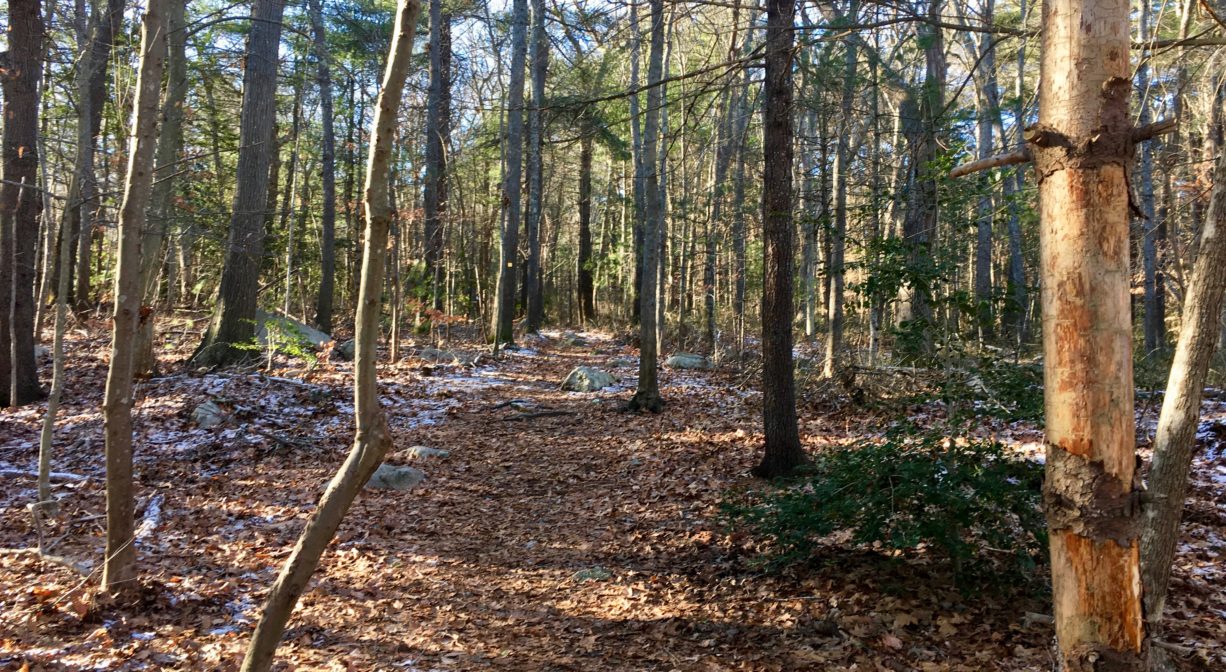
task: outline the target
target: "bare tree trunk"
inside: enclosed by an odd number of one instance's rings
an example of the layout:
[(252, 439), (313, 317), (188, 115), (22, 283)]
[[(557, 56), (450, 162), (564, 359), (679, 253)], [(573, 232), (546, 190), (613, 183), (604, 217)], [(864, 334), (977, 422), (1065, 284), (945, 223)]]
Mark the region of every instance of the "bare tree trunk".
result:
[(1142, 670), (1147, 642), (1141, 599), (1134, 415), (1129, 298), (1129, 215), (1127, 173), (1132, 157), (1132, 126), (1130, 122), (1129, 4), (1103, 0), (1050, 0), (1044, 7), (1043, 53), (1039, 123), (1027, 133), (1039, 180), (1047, 457), (1044, 499), (1050, 534), (1054, 612), (1059, 668), (1070, 672)]
[(650, 46), (647, 80), (648, 89), (646, 114), (642, 143), (642, 162), (644, 198), (646, 207), (643, 231), (643, 263), (641, 291), (639, 304), (640, 348), (639, 374), (636, 393), (629, 402), (629, 409), (659, 412), (664, 406), (659, 390), (658, 377), (657, 289), (660, 239), (663, 209), (659, 184), (659, 121), (663, 98), (659, 83), (662, 77), (664, 42), (663, 0), (650, 0), (651, 13)]
[[(978, 338), (983, 342), (992, 339), (994, 332), (994, 319), (992, 305), (992, 258), (994, 211), (989, 179), (985, 173), (980, 185), (981, 192), (977, 204), (976, 237), (974, 251), (973, 288), (976, 310), (975, 320)], [(999, 119), (998, 98), (995, 91), (996, 83), (995, 43), (989, 35), (979, 36), (978, 46), (980, 75), (976, 77), (977, 133), (977, 152), (980, 159), (986, 159), (993, 154), (992, 121)], [(983, 9), (983, 20), (986, 25), (991, 25), (994, 12), (994, 0), (986, 0)], [(968, 40), (971, 45), (975, 40)]]
[(9, 0), (9, 60), (0, 71), (4, 105), (4, 119), (0, 195), (0, 350), (0, 406), (27, 404), (42, 398), (44, 394), (39, 384), (34, 352), (34, 297), (36, 252), (42, 196), (38, 188), (39, 100), (38, 92), (43, 66), (43, 24), (40, 0)]
[(333, 88), (330, 64), (330, 54), (327, 47), (321, 0), (310, 0), (309, 11), (312, 27), (314, 52), (317, 62), (317, 82), (320, 100), (320, 118), (322, 126), (321, 151), (322, 208), (321, 219), (321, 279), (315, 309), (315, 326), (328, 334), (332, 331), (336, 260), (335, 243), (336, 202), (335, 147)]
[(792, 326), (794, 313), (793, 272), (792, 162), (793, 158), (792, 80), (794, 0), (768, 0), (765, 63), (763, 126), (763, 148), (764, 156), (763, 193), (764, 283), (762, 313), (763, 333), (763, 400), (765, 447), (763, 458), (753, 474), (766, 479), (789, 474), (806, 459), (799, 438), (795, 399)]
[(161, 250), (164, 237), (169, 228), (175, 189), (175, 174), (180, 168), (177, 162), (183, 143), (183, 107), (187, 86), (187, 73), (185, 55), (185, 0), (166, 0), (167, 42), (167, 79), (161, 111), (163, 116), (156, 154), (156, 181), (153, 185), (147, 223), (142, 240), (141, 284), (142, 308), (135, 345), (134, 372), (138, 375), (154, 375), (158, 367), (153, 345), (155, 306), (158, 301), (159, 273), (162, 259)]
[(1152, 502), (1145, 507), (1141, 543), (1141, 561), (1145, 600), (1145, 614), (1152, 633), (1157, 630), (1163, 614), (1173, 560), (1179, 539), (1180, 521), (1186, 496), (1204, 385), (1217, 342), (1219, 317), (1222, 313), (1223, 297), (1226, 283), (1226, 153), (1218, 157), (1213, 179), (1213, 190), (1201, 235), (1200, 249), (1184, 300), (1181, 329), (1154, 439), (1154, 452), (1148, 484)]
[[(544, 298), (541, 277), (541, 253), (540, 230), (543, 210), (542, 201), (543, 179), (543, 119), (542, 108), (545, 103), (545, 85), (548, 54), (548, 40), (544, 25), (544, 0), (532, 0), (532, 32), (530, 49), (532, 56), (532, 107), (529, 112), (527, 237), (528, 241), (528, 255), (526, 273), (527, 316), (526, 329), (529, 333), (539, 331), (544, 318)], [(594, 307), (590, 298), (587, 305), (591, 310), (588, 318), (594, 317)], [(590, 139), (588, 148), (589, 190), (590, 196)]]
[[(1149, 142), (1140, 147), (1140, 160), (1137, 169), (1138, 189), (1143, 219), (1140, 223), (1144, 300), (1143, 322), (1144, 356), (1150, 357), (1165, 347), (1164, 337), (1165, 321), (1160, 301), (1157, 280), (1159, 274), (1157, 249), (1158, 223), (1155, 216), (1154, 171), (1153, 150)], [(1141, 58), (1137, 68), (1137, 84), (1140, 95), (1140, 108), (1139, 123), (1144, 126), (1152, 121), (1150, 98), (1150, 67), (1148, 58)], [(1140, 41), (1145, 43), (1149, 39), (1150, 3), (1141, 0), (1138, 24)]]
[[(830, 288), (827, 297), (827, 340), (823, 370), (823, 375), (828, 378), (834, 377), (843, 344), (844, 316), (844, 294), (845, 278), (844, 271), (845, 243), (848, 221), (848, 181), (852, 151), (850, 135), (853, 124), (852, 109), (858, 64), (858, 43), (854, 40), (847, 40), (845, 44), (844, 70), (840, 106), (840, 130), (837, 141), (834, 175), (835, 221), (832, 236), (831, 254), (827, 268), (830, 279)], [(852, 0), (847, 13), (848, 20), (852, 23), (856, 21), (859, 8), (859, 0)]]
[(140, 317), (142, 238), (153, 180), (159, 118), (159, 100), (166, 53), (166, 33), (165, 0), (150, 0), (142, 20), (141, 56), (128, 156), (129, 160), (118, 227), (119, 250), (115, 284), (114, 329), (103, 407), (106, 445), (106, 512), (107, 528), (102, 583), (107, 592), (118, 593), (133, 590), (136, 577), (136, 554), (134, 531), (133, 439), (131, 409), (133, 404), (134, 342)]
[(393, 215), (389, 194), (390, 161), (397, 115), (411, 63), (411, 49), (420, 6), (419, 0), (401, 0), (398, 6), (395, 30), (376, 108), (367, 167), (365, 198), (367, 227), (355, 339), (355, 403), (356, 437), (350, 454), (321, 497), (314, 516), (310, 519), (271, 589), (241, 668), (245, 672), (263, 672), (269, 669), (288, 620), (327, 546), (356, 496), (380, 464), (393, 441), (377, 397), (377, 342), (389, 230)]
[(250, 343), (254, 337), (261, 260), (264, 252), (264, 218), (276, 107), (277, 64), (284, 0), (255, 0), (252, 12), (251, 32), (244, 61), (243, 94), (236, 187), (226, 246), (226, 259), (222, 274), (217, 305), (206, 337), (191, 359), (197, 366), (222, 365), (244, 360), (250, 356), (250, 351), (235, 346)]
[[(1011, 211), (1008, 229), (1008, 240), (1009, 258), (1006, 285), (1006, 293), (1008, 297), (1002, 317), (1002, 322), (1010, 330), (1018, 346), (1025, 340), (1028, 294), (1025, 281), (1020, 212), (1016, 207)], [(1018, 49), (1014, 96), (1016, 102), (1014, 112), (1017, 135), (1016, 142), (1024, 144), (1025, 110), (1025, 49)], [(1025, 167), (1018, 167), (1013, 176), (1014, 188), (1012, 193), (1020, 193), (1024, 188)], [(1019, 0), (1019, 13), (1024, 23), (1028, 15), (1027, 0)]]
[(513, 340), (516, 295), (519, 227), (522, 214), (521, 199), (523, 140), (524, 123), (523, 119), (526, 49), (526, 32), (528, 20), (527, 0), (513, 0), (511, 72), (507, 106), (508, 114), (505, 155), (506, 161), (502, 198), (505, 214), (501, 240), (500, 261), (496, 294), (497, 300), (494, 343), (496, 349), (499, 343), (511, 344)]

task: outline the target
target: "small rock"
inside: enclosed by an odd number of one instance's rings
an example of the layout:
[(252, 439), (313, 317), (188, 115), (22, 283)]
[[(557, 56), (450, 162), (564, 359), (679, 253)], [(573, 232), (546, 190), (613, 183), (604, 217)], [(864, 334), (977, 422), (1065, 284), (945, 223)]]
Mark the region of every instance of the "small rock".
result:
[(638, 365), (638, 360), (630, 357), (617, 357), (610, 360), (608, 363), (609, 368), (636, 368)]
[(46, 346), (42, 345), (35, 345), (34, 349), (34, 353), (36, 358), (41, 359), (50, 356), (50, 350)]
[(409, 448), (407, 452), (409, 459), (420, 459), (434, 457), (444, 458), (448, 457), (450, 453), (446, 450), (433, 448), (425, 446), (417, 445)]
[(668, 357), (665, 362), (665, 365), (671, 368), (688, 369), (697, 369), (704, 370), (713, 368), (711, 362), (707, 357), (700, 355), (688, 353), (678, 353)]
[(392, 465), (386, 463), (379, 466), (367, 483), (368, 488), (401, 491), (409, 490), (423, 481), (425, 477), (424, 472), (410, 466)]
[(577, 582), (596, 581), (605, 581), (612, 577), (612, 573), (607, 569), (599, 565), (591, 568), (584, 569), (574, 573), (571, 577), (572, 580)]
[(355, 356), (355, 341), (351, 339), (343, 342), (334, 347), (332, 354), (338, 359), (342, 361), (352, 361)]
[(577, 334), (570, 332), (566, 332), (561, 335), (560, 340), (565, 344), (574, 347), (583, 347), (589, 344), (587, 340)]
[(592, 392), (612, 385), (617, 381), (610, 373), (592, 367), (580, 366), (572, 370), (562, 383), (562, 390), (581, 392)]
[(192, 419), (200, 428), (209, 429), (220, 425), (225, 421), (226, 415), (224, 412), (214, 401), (210, 400), (198, 405), (192, 412)]

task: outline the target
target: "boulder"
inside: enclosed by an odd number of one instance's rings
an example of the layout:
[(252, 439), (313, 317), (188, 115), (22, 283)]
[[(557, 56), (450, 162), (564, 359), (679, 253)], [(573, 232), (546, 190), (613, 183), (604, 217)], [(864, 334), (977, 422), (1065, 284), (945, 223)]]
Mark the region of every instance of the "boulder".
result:
[(198, 427), (206, 429), (216, 427), (224, 423), (226, 416), (225, 412), (214, 401), (210, 400), (197, 406), (192, 412), (191, 417)]
[(308, 344), (316, 350), (320, 349), (333, 338), (330, 335), (303, 323), (288, 317), (264, 311), (258, 310), (256, 314), (257, 326), (256, 337), (261, 346), (267, 346), (269, 338), (269, 327), (271, 323), (274, 338), (282, 341), (288, 338), (296, 338), (300, 343)]
[(449, 451), (420, 445), (410, 447), (407, 451), (408, 459), (422, 459), (434, 457), (443, 458), (449, 457)]
[(343, 342), (335, 346), (332, 352), (334, 357), (342, 361), (352, 361), (355, 356), (355, 341), (351, 339)]
[(367, 484), (368, 488), (401, 491), (406, 491), (421, 483), (425, 477), (424, 472), (410, 466), (394, 465), (385, 463), (380, 465), (371, 477)]
[(688, 353), (678, 353), (670, 356), (665, 360), (665, 365), (671, 368), (704, 370), (713, 368), (711, 361), (706, 356)]
[(628, 357), (615, 357), (608, 362), (608, 366), (611, 368), (637, 368), (639, 364), (638, 360), (636, 358)]
[(560, 338), (561, 342), (569, 346), (576, 347), (584, 347), (588, 345), (588, 341), (581, 336), (572, 332), (564, 332)]
[(611, 374), (596, 368), (584, 366), (580, 366), (573, 369), (566, 377), (561, 386), (563, 390), (578, 392), (592, 392), (612, 385), (617, 381)]

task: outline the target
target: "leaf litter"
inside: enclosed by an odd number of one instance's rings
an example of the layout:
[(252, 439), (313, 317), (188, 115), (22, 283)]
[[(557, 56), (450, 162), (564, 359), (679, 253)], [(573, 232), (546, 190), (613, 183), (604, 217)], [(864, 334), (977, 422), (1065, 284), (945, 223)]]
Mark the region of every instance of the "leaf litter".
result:
[[(755, 562), (756, 541), (722, 526), (717, 507), (728, 491), (757, 485), (745, 475), (759, 456), (761, 396), (731, 370), (664, 370), (660, 380), (667, 407), (661, 415), (630, 415), (620, 410), (634, 385), (632, 350), (606, 333), (547, 333), (496, 362), (440, 365), (413, 359), (380, 366), (380, 395), (397, 443), (389, 462), (410, 463), (426, 472), (426, 481), (412, 491), (365, 490), (355, 504), (293, 617), (277, 657), (282, 670), (1050, 670), (1051, 625), (1026, 618), (1048, 610), (1044, 596), (1028, 592), (970, 595), (958, 591), (942, 563), (834, 545), (808, 565), (770, 573)], [(134, 410), (141, 589), (134, 603), (112, 603), (94, 594), (96, 573), (86, 578), (31, 553), (5, 552), (0, 558), (0, 670), (236, 670), (267, 589), (352, 439), (352, 368), (345, 362), (325, 362), (305, 375), (288, 360), (279, 371), (192, 372), (179, 363), (195, 344), (190, 335), (169, 334), (163, 369), (172, 375), (139, 382)], [(1206, 405), (1185, 530), (1176, 565), (1166, 640), (1193, 651), (1186, 669), (1219, 669), (1226, 640), (1226, 498), (1225, 403)], [(102, 553), (104, 526), (101, 398), (109, 342), (104, 323), (70, 333), (69, 380), (55, 435), (55, 470), (85, 477), (55, 483), (61, 512), (41, 530), (58, 554), (94, 569)], [(883, 418), (870, 412), (820, 413), (801, 405), (802, 434), (810, 451), (881, 432)], [(0, 470), (32, 471), (43, 405), (0, 412)], [(8, 550), (34, 547), (38, 537), (25, 506), (34, 498), (34, 479), (13, 476), (0, 491), (0, 544)], [(562, 392), (557, 384), (577, 364), (618, 369), (619, 385), (590, 394)], [(1041, 430), (1030, 424), (983, 421), (977, 431), (1041, 456)], [(191, 415), (204, 402), (214, 402), (225, 417), (219, 427), (200, 429)]]

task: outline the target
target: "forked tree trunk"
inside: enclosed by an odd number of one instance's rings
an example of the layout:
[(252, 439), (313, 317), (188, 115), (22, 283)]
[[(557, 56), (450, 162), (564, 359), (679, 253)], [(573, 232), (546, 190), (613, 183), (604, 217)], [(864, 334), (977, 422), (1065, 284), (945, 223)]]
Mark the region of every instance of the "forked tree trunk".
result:
[(118, 224), (119, 249), (115, 283), (114, 330), (103, 407), (105, 426), (107, 528), (102, 583), (106, 590), (115, 593), (131, 590), (136, 577), (136, 552), (134, 534), (134, 513), (132, 427), (134, 344), (141, 309), (141, 244), (154, 172), (154, 160), (159, 119), (159, 101), (166, 50), (165, 0), (150, 0), (142, 20), (141, 56), (128, 156), (129, 160)]
[(645, 210), (642, 253), (643, 263), (639, 308), (640, 348), (639, 374), (636, 392), (629, 402), (629, 409), (659, 412), (663, 407), (658, 381), (657, 289), (660, 240), (663, 208), (659, 183), (658, 145), (660, 110), (663, 97), (659, 84), (663, 68), (664, 34), (663, 0), (651, 0), (650, 50), (647, 79), (648, 90), (646, 115), (642, 141), (642, 169)]
[(196, 365), (223, 365), (249, 358), (252, 352), (242, 347), (254, 340), (260, 269), (264, 253), (264, 222), (276, 105), (277, 68), (284, 0), (255, 0), (243, 75), (243, 95), (236, 186), (225, 249), (226, 255), (215, 312), (206, 337), (192, 357)]
[(1130, 83), (1129, 3), (1106, 0), (1049, 0), (1044, 7), (1039, 123), (1027, 132), (1039, 182), (1047, 456), (1044, 498), (1050, 534), (1054, 612), (1059, 669), (1078, 672), (1143, 670), (1147, 637), (1142, 612), (1137, 501), (1132, 340), (1129, 305), (1129, 198), (1127, 177), (1133, 146), (1129, 109)]
[(186, 0), (166, 0), (167, 50), (166, 66), (167, 79), (162, 107), (162, 125), (156, 151), (156, 181), (152, 188), (148, 222), (142, 240), (141, 288), (143, 308), (137, 333), (134, 372), (138, 375), (153, 375), (158, 368), (153, 344), (155, 307), (158, 300), (159, 274), (162, 259), (161, 250), (164, 237), (169, 225), (175, 181), (174, 177), (179, 168), (177, 161), (183, 142), (182, 126), (184, 117), (183, 108), (187, 85), (184, 20)]
[(523, 152), (525, 63), (526, 59), (527, 0), (513, 0), (511, 68), (507, 107), (506, 163), (502, 199), (505, 213), (502, 232), (499, 270), (497, 283), (494, 340), (495, 348), (501, 343), (512, 344), (516, 303), (519, 228), (522, 215), (521, 198), (522, 162)]
[(1154, 452), (1148, 484), (1153, 501), (1144, 509), (1144, 527), (1141, 540), (1141, 559), (1145, 592), (1145, 614), (1153, 633), (1161, 621), (1167, 595), (1171, 569), (1179, 537), (1180, 520), (1186, 496), (1205, 379), (1217, 344), (1219, 318), (1222, 314), (1223, 294), (1226, 289), (1226, 153), (1218, 157), (1213, 179), (1213, 190), (1201, 235), (1200, 248), (1184, 301), (1182, 324), (1154, 440)]
[(792, 79), (794, 0), (768, 0), (767, 7), (763, 125), (763, 145), (764, 159), (762, 211), (763, 224), (764, 274), (762, 315), (763, 377), (763, 399), (765, 450), (761, 463), (753, 470), (757, 477), (772, 478), (789, 474), (806, 459), (799, 438), (795, 399), (792, 322), (794, 313), (793, 266), (792, 165), (793, 160)]
[(354, 382), (356, 435), (350, 454), (328, 486), (271, 589), (241, 667), (244, 672), (261, 672), (270, 669), (277, 646), (293, 609), (318, 566), (319, 560), (356, 496), (380, 464), (393, 442), (377, 394), (377, 342), (389, 231), (393, 216), (389, 188), (390, 162), (397, 115), (410, 66), (414, 31), (420, 11), (420, 0), (401, 0), (398, 6), (394, 33), (376, 107), (369, 153), (365, 191), (366, 233), (355, 337), (355, 378)]
[(38, 219), (42, 206), (42, 196), (38, 188), (38, 87), (42, 76), (43, 28), (40, 0), (9, 0), (9, 43), (8, 62), (0, 70), (4, 102), (4, 120), (0, 196), (0, 350), (0, 406), (28, 404), (42, 397), (34, 354), (34, 326), (35, 242), (38, 236)]

